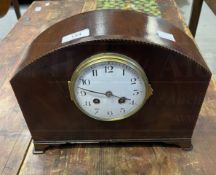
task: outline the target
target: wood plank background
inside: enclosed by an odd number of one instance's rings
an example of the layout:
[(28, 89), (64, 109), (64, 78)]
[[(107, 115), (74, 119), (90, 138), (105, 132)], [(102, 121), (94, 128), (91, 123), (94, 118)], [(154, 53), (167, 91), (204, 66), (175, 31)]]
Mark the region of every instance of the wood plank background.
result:
[[(66, 0), (64, 1), (52, 1), (47, 4), (47, 2), (34, 2), (28, 9), (13, 29), (4, 40), (0, 42), (0, 139), (0, 174), (10, 175), (17, 174), (29, 175), (50, 174), (146, 174), (159, 174), (172, 175), (179, 174), (186, 175), (190, 174), (203, 175), (208, 175), (215, 174), (216, 154), (216, 150), (215, 146), (216, 142), (216, 84), (214, 80), (211, 81), (195, 130), (193, 138), (194, 149), (190, 152), (185, 152), (178, 148), (152, 144), (132, 145), (86, 145), (64, 146), (63, 149), (54, 148), (49, 150), (44, 155), (32, 155), (33, 146), (30, 134), (10, 85), (9, 81), (24, 57), (29, 44), (33, 41), (34, 38), (48, 27), (54, 23), (69, 16), (82, 12), (96, 9), (96, 0)], [(189, 31), (183, 21), (174, 1), (172, 0), (157, 0), (163, 18), (168, 20), (191, 36)], [(43, 7), (39, 13), (35, 11), (35, 7)]]

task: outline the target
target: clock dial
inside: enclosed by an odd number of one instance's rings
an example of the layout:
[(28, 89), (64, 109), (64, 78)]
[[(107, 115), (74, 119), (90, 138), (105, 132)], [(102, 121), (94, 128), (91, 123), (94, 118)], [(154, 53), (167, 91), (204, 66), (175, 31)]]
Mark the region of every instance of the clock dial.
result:
[(139, 65), (135, 61), (131, 62), (131, 59), (121, 55), (113, 54), (102, 54), (98, 55), (96, 60), (95, 57), (91, 58), (92, 62), (88, 60), (86, 64), (81, 63), (82, 67), (77, 70), (79, 71), (74, 74), (77, 75), (72, 77), (73, 83), (71, 90), (73, 93), (73, 98), (76, 104), (83, 112), (89, 116), (99, 120), (108, 121), (119, 120), (130, 116), (139, 110), (142, 106), (147, 98), (149, 90), (147, 80), (144, 73)]

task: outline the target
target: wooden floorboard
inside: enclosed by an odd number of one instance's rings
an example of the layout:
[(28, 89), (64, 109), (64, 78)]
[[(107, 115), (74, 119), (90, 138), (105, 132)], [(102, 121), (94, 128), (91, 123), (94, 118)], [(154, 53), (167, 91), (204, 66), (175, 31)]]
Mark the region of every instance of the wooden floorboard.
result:
[(17, 173), (22, 166), (23, 163), (25, 159), (26, 153), (28, 152), (29, 144), (31, 143), (29, 139), (30, 137), (29, 133), (24, 133), (27, 131), (23, 131), (14, 143), (13, 148), (12, 148), (10, 153), (8, 157), (7, 158), (6, 164), (4, 166), (1, 173), (2, 175), (17, 174)]
[(10, 171), (12, 175), (13, 174), (17, 174), (16, 173), (19, 168), (20, 164), (21, 163), (25, 152), (31, 138), (30, 134), (28, 130), (23, 117), (16, 100), (9, 82), (6, 82), (0, 89), (0, 144), (0, 153), (1, 157), (0, 162), (0, 173), (3, 174), (11, 174), (6, 172)]
[[(9, 81), (13, 75), (16, 71), (16, 69), (23, 59), (30, 43), (32, 42), (35, 37), (48, 27), (59, 20), (64, 19), (66, 14), (72, 14), (80, 13), (83, 6), (84, 1), (74, 1), (74, 6), (79, 7), (78, 9), (73, 8), (75, 7), (68, 6), (67, 2), (63, 3), (59, 2), (52, 2), (52, 8), (46, 6), (44, 2), (35, 2), (29, 7), (27, 11), (8, 35), (4, 40), (0, 42), (0, 56), (1, 54), (0, 63), (0, 130), (0, 153), (1, 157), (0, 162), (0, 174), (11, 175), (16, 174), (19, 170), (29, 146), (31, 139), (31, 137), (28, 129), (11, 87)], [(43, 10), (41, 13), (36, 13), (35, 8), (41, 5)], [(62, 13), (66, 11), (68, 13)]]

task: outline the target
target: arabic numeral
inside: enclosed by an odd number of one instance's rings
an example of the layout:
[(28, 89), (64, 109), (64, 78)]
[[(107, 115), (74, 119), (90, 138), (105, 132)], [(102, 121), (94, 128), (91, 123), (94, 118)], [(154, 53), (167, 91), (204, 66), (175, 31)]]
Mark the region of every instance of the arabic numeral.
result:
[(137, 79), (135, 78), (131, 78), (131, 85), (136, 84)]
[(99, 108), (95, 108), (94, 111), (95, 109), (95, 115), (99, 113)]
[(110, 65), (109, 66), (105, 66), (105, 73), (113, 73), (113, 71), (114, 67)]
[(80, 90), (80, 95), (82, 96), (86, 96), (86, 92), (82, 90), (81, 92)]
[(125, 108), (121, 108), (120, 111), (122, 113), (126, 113), (126, 112)]
[(137, 90), (133, 90), (133, 95), (136, 96), (134, 95), (139, 95), (141, 93)]
[(135, 105), (135, 101), (133, 99), (130, 104), (133, 105)]
[(98, 74), (97, 70), (92, 70), (92, 75), (94, 76), (98, 76)]
[(81, 79), (83, 85), (90, 85), (90, 80), (85, 79)]
[(91, 106), (91, 102), (89, 101), (85, 101), (85, 106)]
[(108, 116), (112, 116), (114, 113), (112, 111), (108, 111), (107, 114)]

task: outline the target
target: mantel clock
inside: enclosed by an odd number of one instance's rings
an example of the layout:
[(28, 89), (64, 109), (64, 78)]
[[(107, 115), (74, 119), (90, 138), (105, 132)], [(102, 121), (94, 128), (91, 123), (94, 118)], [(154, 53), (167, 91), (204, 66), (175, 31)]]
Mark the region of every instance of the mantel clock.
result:
[[(40, 34), (31, 44), (24, 60), (11, 80), (11, 84), (32, 136), (35, 148), (35, 153), (41, 153), (49, 146), (69, 143), (144, 142), (160, 142), (177, 145), (185, 149), (192, 149), (191, 138), (205, 95), (211, 76), (210, 72), (192, 39), (178, 28), (160, 18), (149, 16), (143, 13), (127, 10), (97, 10), (76, 15), (63, 20), (50, 27)], [(132, 19), (129, 23), (127, 19)]]

